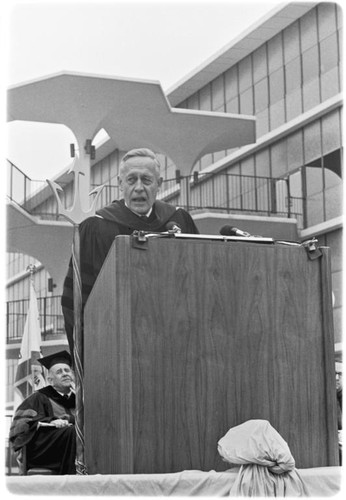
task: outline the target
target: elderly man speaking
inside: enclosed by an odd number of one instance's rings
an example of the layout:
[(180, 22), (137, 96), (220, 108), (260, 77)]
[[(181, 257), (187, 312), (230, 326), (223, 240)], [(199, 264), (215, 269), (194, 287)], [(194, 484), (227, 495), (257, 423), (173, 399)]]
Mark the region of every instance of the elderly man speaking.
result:
[[(130, 235), (136, 230), (155, 232), (166, 231), (167, 222), (174, 221), (184, 233), (198, 234), (198, 231), (190, 215), (186, 211), (156, 199), (162, 180), (160, 176), (160, 164), (156, 156), (151, 150), (143, 148), (129, 151), (121, 160), (118, 179), (120, 188), (123, 194), (123, 199), (114, 201), (107, 206), (99, 210), (95, 216), (87, 218), (80, 225), (80, 257), (83, 309), (94, 284), (115, 237), (119, 235)], [(71, 259), (65, 280), (62, 301), (62, 306), (65, 322), (65, 327), (71, 352), (73, 352), (73, 274), (72, 261)]]

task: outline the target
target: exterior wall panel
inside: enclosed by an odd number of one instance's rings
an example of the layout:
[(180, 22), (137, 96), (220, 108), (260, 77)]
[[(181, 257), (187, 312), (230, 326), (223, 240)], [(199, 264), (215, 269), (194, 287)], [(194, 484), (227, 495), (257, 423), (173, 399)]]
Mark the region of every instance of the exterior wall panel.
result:
[(317, 29), (317, 16), (316, 9), (312, 9), (300, 19), (301, 29), (300, 31), (301, 35), (301, 48), (303, 52), (317, 44), (318, 40)]

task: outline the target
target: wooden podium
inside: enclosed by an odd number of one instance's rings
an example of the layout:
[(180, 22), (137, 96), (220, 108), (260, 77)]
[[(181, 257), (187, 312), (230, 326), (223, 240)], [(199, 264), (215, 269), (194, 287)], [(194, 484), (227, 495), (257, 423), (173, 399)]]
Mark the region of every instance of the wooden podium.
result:
[(213, 241), (206, 239), (154, 238), (140, 249), (134, 247), (132, 236), (118, 236), (114, 242), (85, 308), (85, 345), (84, 350), (85, 396), (85, 455), (89, 474), (166, 473), (192, 469), (221, 471), (230, 467), (218, 455), (217, 442), (232, 427), (250, 419), (267, 419), (287, 442), (299, 468), (338, 465), (335, 374), (329, 250), (322, 247), (320, 257), (312, 260), (304, 247), (240, 242)]

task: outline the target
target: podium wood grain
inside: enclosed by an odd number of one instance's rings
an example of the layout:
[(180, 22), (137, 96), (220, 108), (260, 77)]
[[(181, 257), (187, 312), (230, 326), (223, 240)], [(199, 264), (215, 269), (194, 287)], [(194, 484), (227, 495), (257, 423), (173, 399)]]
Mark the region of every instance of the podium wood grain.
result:
[(174, 472), (187, 469), (222, 470), (229, 468), (218, 455), (217, 442), (229, 428), (250, 419), (267, 419), (287, 441), (299, 468), (337, 465), (337, 444), (330, 275), (328, 249), (324, 249), (321, 259), (309, 260), (305, 248), (192, 240), (160, 239), (150, 240), (147, 250), (132, 248), (130, 237), (117, 237), (99, 276), (85, 309), (85, 418), (86, 456), (89, 473), (151, 473)]

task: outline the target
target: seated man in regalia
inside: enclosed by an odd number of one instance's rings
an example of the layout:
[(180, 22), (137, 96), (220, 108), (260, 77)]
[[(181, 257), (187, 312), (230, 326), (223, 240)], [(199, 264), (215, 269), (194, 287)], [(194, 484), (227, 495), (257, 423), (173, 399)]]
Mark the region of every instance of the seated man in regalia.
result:
[(11, 427), (9, 439), (15, 452), (20, 456), (24, 446), (26, 457), (26, 469), (41, 468), (46, 468), (59, 475), (76, 473), (75, 464), (76, 445), (75, 422), (75, 393), (73, 392), (74, 378), (71, 367), (72, 361), (70, 354), (66, 351), (62, 351), (37, 360), (48, 370), (47, 380), (49, 384), (35, 392), (23, 401), (16, 410)]

